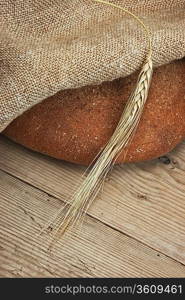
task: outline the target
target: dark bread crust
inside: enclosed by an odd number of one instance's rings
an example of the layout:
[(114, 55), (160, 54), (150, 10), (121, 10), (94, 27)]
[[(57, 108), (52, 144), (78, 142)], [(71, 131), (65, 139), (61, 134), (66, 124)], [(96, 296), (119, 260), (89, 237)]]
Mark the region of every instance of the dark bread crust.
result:
[[(76, 163), (88, 165), (100, 150), (110, 138), (118, 122), (126, 102), (137, 79), (137, 73), (126, 78), (115, 80), (111, 82), (106, 82), (98, 86), (89, 86), (71, 90), (62, 91), (38, 104), (24, 113), (10, 124), (5, 130), (4, 134), (13, 140), (31, 149), (57, 158)], [(152, 159), (168, 152), (176, 146), (181, 141), (185, 138), (185, 59), (155, 69), (147, 102), (139, 125), (136, 133), (127, 151), (126, 159), (124, 150), (120, 155), (117, 162), (132, 162)]]

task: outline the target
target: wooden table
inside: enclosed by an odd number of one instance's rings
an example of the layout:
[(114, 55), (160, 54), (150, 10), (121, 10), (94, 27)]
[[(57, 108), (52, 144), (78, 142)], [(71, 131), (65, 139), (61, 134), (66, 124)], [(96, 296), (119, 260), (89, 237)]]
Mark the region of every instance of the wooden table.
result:
[(168, 155), (167, 164), (158, 159), (149, 162), (116, 166), (106, 181), (103, 192), (99, 195), (86, 216), (80, 232), (74, 230), (68, 233), (48, 249), (51, 239), (52, 233), (49, 229), (41, 235), (37, 235), (48, 221), (70, 196), (80, 181), (84, 167), (56, 160), (26, 149), (0, 136), (0, 277), (7, 277), (185, 277), (185, 144), (181, 144), (177, 149)]

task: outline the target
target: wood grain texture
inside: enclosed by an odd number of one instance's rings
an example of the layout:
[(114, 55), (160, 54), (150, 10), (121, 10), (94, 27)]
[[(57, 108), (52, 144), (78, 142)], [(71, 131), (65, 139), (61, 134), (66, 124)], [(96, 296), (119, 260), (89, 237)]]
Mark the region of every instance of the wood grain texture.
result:
[(56, 243), (50, 251), (47, 250), (50, 233), (50, 231), (37, 238), (36, 235), (47, 219), (61, 207), (61, 201), (58, 200), (10, 175), (0, 171), (0, 237), (1, 241), (0, 252), (0, 276), (3, 277), (112, 277), (124, 277), (128, 276), (139, 277), (168, 277), (172, 276), (181, 277), (185, 277), (185, 266), (177, 262), (131, 238), (103, 224), (99, 221), (87, 216), (85, 219), (83, 230), (79, 236), (74, 232), (67, 235), (61, 240)]
[[(104, 185), (104, 190), (97, 199), (89, 211), (89, 215), (99, 220), (105, 224), (117, 230), (126, 234), (156, 250), (184, 264), (185, 264), (185, 234), (185, 181), (184, 177), (185, 167), (185, 146), (184, 143), (169, 155), (171, 160), (168, 166), (157, 160), (145, 163), (116, 166)], [(81, 181), (80, 176), (85, 169), (82, 167), (59, 161), (33, 152), (11, 142), (4, 138), (0, 138), (0, 168), (5, 171), (38, 188), (57, 198), (66, 201), (75, 189), (75, 184)]]

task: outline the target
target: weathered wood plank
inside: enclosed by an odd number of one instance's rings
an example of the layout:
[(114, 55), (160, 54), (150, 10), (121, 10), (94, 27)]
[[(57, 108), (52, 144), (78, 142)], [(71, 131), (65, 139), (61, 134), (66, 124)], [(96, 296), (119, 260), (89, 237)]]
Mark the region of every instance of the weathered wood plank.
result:
[(115, 230), (88, 216), (85, 219), (84, 228), (80, 235), (74, 233), (69, 233), (61, 240), (56, 243), (50, 251), (47, 251), (49, 237), (50, 233), (46, 233), (37, 239), (36, 235), (47, 219), (61, 207), (61, 201), (58, 200), (10, 175), (0, 171), (0, 260), (0, 276), (3, 277), (108, 277), (174, 277), (185, 277), (185, 266), (177, 262), (129, 237)]
[[(185, 178), (185, 145), (182, 144), (178, 149), (170, 154), (171, 160), (170, 164), (166, 165), (156, 160), (149, 162), (137, 164), (129, 164), (120, 166), (116, 166), (106, 182), (103, 193), (100, 194), (90, 209), (89, 214), (118, 230), (119, 230), (131, 236), (157, 250), (185, 264)], [(84, 170), (84, 167), (77, 166), (46, 157), (42, 155), (34, 153), (3, 138), (0, 138), (0, 168), (24, 180), (58, 198), (64, 200), (68, 198), (74, 188), (74, 183), (78, 182), (81, 174)]]

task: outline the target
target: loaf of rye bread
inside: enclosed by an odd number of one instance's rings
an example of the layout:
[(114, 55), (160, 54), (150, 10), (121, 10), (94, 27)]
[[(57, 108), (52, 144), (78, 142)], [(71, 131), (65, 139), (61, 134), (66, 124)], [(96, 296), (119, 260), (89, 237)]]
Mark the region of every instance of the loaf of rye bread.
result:
[[(81, 164), (88, 165), (107, 142), (110, 138), (119, 120), (124, 108), (126, 102), (137, 80), (137, 73), (126, 78), (120, 79), (94, 86), (88, 86), (76, 89), (62, 91), (36, 105), (15, 120), (5, 129), (4, 134), (13, 140), (31, 149), (59, 159)], [(176, 146), (181, 141), (185, 138), (185, 59), (157, 68), (154, 73), (147, 102), (137, 130), (131, 143), (126, 150), (123, 150), (116, 162), (133, 162), (152, 159), (168, 152)]]

